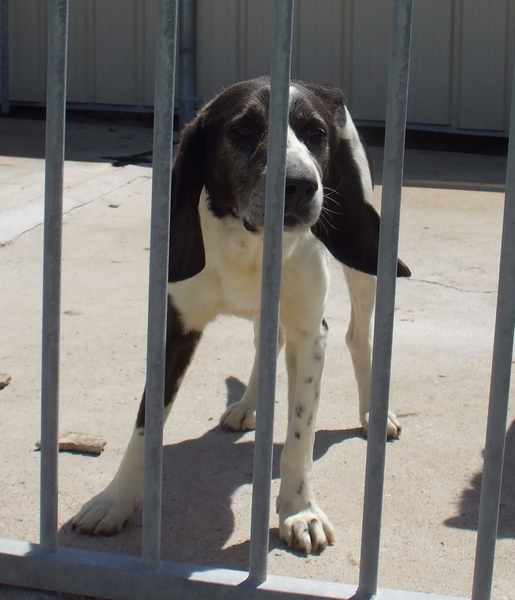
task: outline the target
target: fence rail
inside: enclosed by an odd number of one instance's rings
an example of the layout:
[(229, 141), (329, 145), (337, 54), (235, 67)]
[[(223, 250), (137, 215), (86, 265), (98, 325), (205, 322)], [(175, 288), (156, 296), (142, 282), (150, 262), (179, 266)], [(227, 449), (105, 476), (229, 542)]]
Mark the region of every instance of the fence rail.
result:
[[(263, 277), (259, 383), (249, 572), (210, 568), (160, 561), (162, 448), (168, 236), (178, 8), (178, 0), (159, 1), (150, 263), (145, 466), (145, 492), (143, 512), (143, 544), (142, 559), (57, 547), (59, 357), (61, 252), (68, 0), (50, 0), (44, 248), (42, 379), (41, 525), (40, 544), (0, 539), (0, 583), (121, 600), (184, 598), (234, 599), (337, 598), (369, 599), (376, 596), (387, 600), (450, 599), (444, 596), (378, 589), (379, 552), (396, 275), (413, 0), (395, 0), (394, 9), (385, 154), (373, 365), (371, 415), (368, 445), (359, 586), (274, 576), (267, 573), (273, 419), (281, 263), (273, 258), (281, 255), (288, 104), (294, 0), (275, 0), (265, 237)], [(513, 115), (509, 157), (490, 404), (480, 518), (472, 600), (489, 600), (491, 593), (515, 323), (515, 120)], [(515, 92), (512, 111), (515, 116)]]
[(0, 0), (0, 113), (6, 114), (9, 113), (10, 104), (9, 99), (9, 68), (8, 45), (8, 11), (7, 0)]
[(63, 186), (64, 165), (66, 77), (68, 30), (68, 0), (56, 0), (50, 4), (49, 19), (49, 42), (47, 88), (47, 110), (45, 160), (45, 206), (43, 262), (42, 372), (41, 393), (41, 445), (40, 542), (42, 550), (53, 553), (57, 550), (58, 512), (58, 442), (60, 331)]

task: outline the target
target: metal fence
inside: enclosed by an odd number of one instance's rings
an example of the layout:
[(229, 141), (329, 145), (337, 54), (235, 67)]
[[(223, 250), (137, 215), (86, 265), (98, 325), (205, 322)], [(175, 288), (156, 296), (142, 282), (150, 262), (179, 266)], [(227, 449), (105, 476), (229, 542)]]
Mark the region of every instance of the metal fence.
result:
[(9, 111), (9, 76), (8, 53), (8, 13), (7, 0), (0, 0), (0, 113), (7, 114)]
[[(40, 545), (0, 539), (0, 583), (118, 600), (163, 599), (339, 598), (401, 600), (430, 598), (443, 600), (443, 596), (378, 589), (378, 572), (396, 274), (413, 0), (395, 0), (394, 7), (384, 165), (370, 420), (368, 441), (359, 587), (274, 576), (267, 573), (273, 418), (277, 345), (280, 265), (273, 257), (281, 255), (284, 202), (285, 161), (294, 0), (275, 0), (265, 237), (263, 276), (258, 413), (255, 448), (250, 560), (248, 572), (210, 568), (160, 561), (160, 548), (164, 363), (170, 189), (178, 0), (163, 0), (159, 2), (149, 296), (147, 407), (142, 559), (58, 547), (57, 480), (61, 251), (68, 0), (50, 0), (44, 247)], [(491, 594), (515, 323), (515, 119), (515, 92), (513, 98), (505, 209), (489, 411), (472, 600), (488, 600)]]

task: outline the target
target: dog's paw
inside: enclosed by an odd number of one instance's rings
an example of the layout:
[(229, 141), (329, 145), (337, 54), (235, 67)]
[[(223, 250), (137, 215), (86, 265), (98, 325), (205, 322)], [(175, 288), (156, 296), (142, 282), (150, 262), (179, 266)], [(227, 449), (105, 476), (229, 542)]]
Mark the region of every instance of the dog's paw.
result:
[(280, 539), (290, 547), (306, 554), (322, 552), (328, 545), (333, 545), (335, 540), (333, 527), (324, 512), (313, 502), (303, 502), (301, 507), (292, 510), (292, 502), (282, 502), (279, 496), (277, 503), (277, 511), (279, 515), (279, 529)]
[[(401, 431), (401, 426), (396, 416), (393, 412), (389, 411), (388, 414), (387, 435), (387, 439), (399, 439)], [(369, 413), (366, 413), (362, 421), (363, 428), (365, 437), (368, 436), (369, 424)]]
[(254, 430), (256, 422), (256, 412), (254, 406), (250, 406), (242, 400), (241, 400), (230, 405), (220, 419), (220, 424), (223, 428), (235, 431), (239, 431)]
[(141, 504), (141, 499), (124, 495), (117, 492), (112, 484), (102, 492), (88, 501), (74, 518), (72, 522), (72, 529), (80, 533), (98, 535), (114, 535), (120, 532), (124, 524), (134, 512), (138, 509)]

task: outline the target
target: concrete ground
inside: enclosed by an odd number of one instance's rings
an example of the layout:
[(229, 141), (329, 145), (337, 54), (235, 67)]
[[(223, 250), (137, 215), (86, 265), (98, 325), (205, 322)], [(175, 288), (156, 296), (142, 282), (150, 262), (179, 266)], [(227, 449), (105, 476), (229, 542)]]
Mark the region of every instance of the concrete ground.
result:
[[(403, 425), (401, 440), (388, 445), (380, 575), (381, 587), (470, 597), (488, 399), (503, 201), (504, 158), (416, 150), (407, 152), (400, 253), (413, 272), (412, 279), (398, 281), (391, 402)], [(71, 531), (70, 520), (83, 503), (111, 481), (130, 435), (144, 382), (151, 171), (148, 164), (115, 167), (104, 157), (142, 153), (151, 149), (151, 131), (144, 122), (85, 120), (68, 124), (63, 259), (60, 429), (100, 436), (108, 442), (101, 457), (60, 453), (60, 545), (136, 555), (140, 552), (141, 514), (134, 515), (120, 535), (110, 538), (85, 537)], [(208, 327), (165, 430), (164, 465), (163, 559), (244, 570), (248, 563), (253, 433), (226, 433), (217, 426), (226, 405), (241, 396), (253, 361), (252, 325), (225, 317)], [(2, 118), (0, 128), (0, 371), (13, 377), (0, 394), (0, 456), (1, 470), (0, 537), (38, 542), (39, 454), (34, 447), (39, 438), (43, 157), (44, 124), (40, 121)], [(344, 341), (350, 305), (341, 271), (335, 262), (326, 318), (330, 331), (315, 449), (315, 484), (319, 500), (335, 527), (337, 543), (319, 556), (302, 556), (285, 548), (278, 539), (276, 514), (271, 515), (270, 573), (356, 584), (358, 578), (363, 487), (366, 444), (359, 427), (356, 385)], [(511, 402), (493, 596), (497, 600), (515, 599), (515, 408)], [(274, 497), (278, 490), (278, 460), (286, 428), (285, 368), (281, 357), (275, 432)], [(0, 588), (0, 598), (26, 598), (22, 593)], [(380, 172), (381, 150), (372, 148), (373, 158)], [(382, 187), (376, 186), (375, 198), (378, 203)]]

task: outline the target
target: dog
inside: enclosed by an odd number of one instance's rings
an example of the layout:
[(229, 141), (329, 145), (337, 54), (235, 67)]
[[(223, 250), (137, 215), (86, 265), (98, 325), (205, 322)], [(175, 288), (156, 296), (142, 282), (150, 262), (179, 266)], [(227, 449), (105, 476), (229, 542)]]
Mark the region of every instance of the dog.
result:
[[(333, 526), (316, 501), (311, 472), (316, 417), (328, 327), (323, 317), (329, 282), (329, 254), (342, 263), (351, 298), (351, 315), (346, 341), (350, 350), (358, 386), (360, 420), (367, 434), (370, 396), (371, 356), (370, 328), (375, 295), (379, 230), (379, 216), (370, 203), (373, 189), (371, 161), (349, 113), (343, 92), (335, 86), (292, 81), (290, 86), (287, 149), (279, 346), (285, 345), (288, 376), (288, 429), (280, 464), (281, 483), (277, 503), (280, 537), (288, 546), (305, 553), (318, 553), (334, 542)], [(222, 313), (251, 319), (255, 325), (255, 344), (257, 349), (259, 327), (270, 84), (268, 77), (233, 84), (208, 103), (184, 129), (174, 161), (171, 212), (168, 311), (166, 345), (165, 419), (169, 413), (174, 399), (206, 325)], [(135, 427), (116, 475), (106, 489), (86, 503), (73, 520), (73, 528), (82, 533), (116, 534), (141, 504), (143, 495), (145, 402), (144, 392)], [(230, 405), (221, 419), (221, 426), (234, 430), (254, 429), (257, 389), (257, 366), (255, 362), (245, 393), (240, 401)], [(388, 437), (397, 437), (401, 428), (393, 412), (389, 414)], [(409, 268), (398, 260), (397, 276), (410, 276)]]

